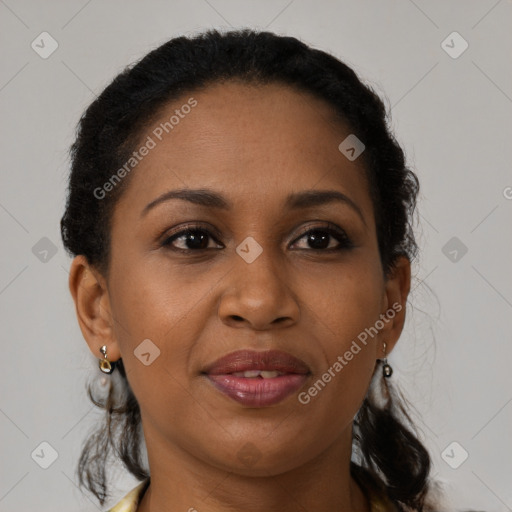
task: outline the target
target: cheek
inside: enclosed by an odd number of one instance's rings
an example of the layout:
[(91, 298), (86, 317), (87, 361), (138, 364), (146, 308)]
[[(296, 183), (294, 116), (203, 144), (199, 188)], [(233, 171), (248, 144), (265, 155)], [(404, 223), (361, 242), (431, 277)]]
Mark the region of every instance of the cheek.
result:
[(141, 261), (124, 266), (120, 264), (112, 275), (112, 289), (111, 304), (116, 323), (118, 324), (119, 342), (129, 348), (146, 338), (154, 338), (155, 343), (166, 345), (169, 339), (179, 330), (187, 329), (191, 322), (186, 317), (194, 316), (201, 302), (211, 289), (211, 283), (206, 279), (192, 279), (192, 274), (172, 272), (164, 264), (156, 265), (148, 265)]
[[(368, 336), (368, 328), (373, 325), (378, 315), (378, 301), (371, 302), (366, 293), (359, 296), (352, 294), (349, 300), (340, 299), (331, 303), (330, 309), (323, 309), (324, 324), (330, 324), (328, 329), (319, 328), (323, 334), (317, 338), (319, 342), (318, 352), (322, 352), (323, 364), (317, 368), (309, 387), (299, 397), (299, 401), (311, 413), (303, 417), (311, 424), (309, 428), (318, 428), (318, 424), (326, 426), (325, 436), (332, 439), (352, 421), (365, 396), (376, 364), (375, 347), (378, 337)], [(317, 314), (322, 314), (320, 308)]]
[(324, 338), (327, 342), (325, 348), (332, 356), (333, 350), (337, 353), (350, 345), (350, 342), (367, 328), (375, 324), (380, 315), (384, 290), (381, 276), (379, 272), (380, 267), (372, 261), (358, 260), (354, 259), (351, 263), (334, 268), (319, 281), (317, 276), (312, 276), (305, 286), (308, 292), (302, 296), (307, 297), (308, 307), (313, 310), (318, 321), (319, 327), (323, 329)]
[(320, 345), (319, 349), (323, 354), (323, 363), (317, 370), (315, 390), (311, 388), (312, 402), (319, 398), (317, 406), (326, 410), (331, 406), (351, 414), (357, 411), (368, 387), (375, 366), (376, 344), (379, 337), (374, 328), (381, 311), (381, 302), (383, 289), (378, 266), (355, 264), (350, 267), (348, 265), (334, 272), (319, 286), (309, 288), (314, 291), (308, 295), (309, 306), (316, 325), (315, 338)]
[(132, 388), (139, 401), (149, 408), (154, 407), (158, 408), (158, 403), (179, 404), (181, 399), (180, 390), (188, 387), (187, 379), (190, 366), (190, 356), (194, 348), (195, 340), (199, 339), (209, 313), (205, 309), (206, 297), (211, 286), (205, 279), (189, 285), (178, 278), (171, 277), (163, 278), (163, 272), (161, 265), (159, 270), (140, 265), (130, 265), (130, 272), (125, 272), (121, 264), (112, 275), (112, 285), (111, 304), (115, 336), (120, 346), (121, 356)]

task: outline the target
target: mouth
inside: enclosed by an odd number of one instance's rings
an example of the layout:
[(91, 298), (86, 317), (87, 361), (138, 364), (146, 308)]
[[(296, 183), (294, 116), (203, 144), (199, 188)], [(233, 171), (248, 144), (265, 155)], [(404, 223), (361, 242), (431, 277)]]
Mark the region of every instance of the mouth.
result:
[(302, 387), (308, 378), (311, 372), (307, 364), (303, 361), (285, 352), (274, 350), (262, 352), (247, 350), (241, 350), (224, 356), (205, 369), (202, 373), (206, 376), (216, 389), (239, 403), (251, 407), (263, 407), (277, 404)]

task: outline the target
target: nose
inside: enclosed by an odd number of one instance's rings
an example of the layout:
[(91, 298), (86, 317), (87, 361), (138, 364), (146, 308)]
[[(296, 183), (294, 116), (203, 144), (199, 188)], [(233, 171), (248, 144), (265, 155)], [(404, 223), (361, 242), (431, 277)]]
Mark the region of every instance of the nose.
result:
[(292, 325), (298, 321), (300, 314), (298, 301), (286, 280), (286, 274), (283, 270), (282, 264), (274, 260), (269, 252), (264, 250), (262, 254), (252, 263), (248, 263), (237, 255), (234, 263), (235, 267), (227, 276), (229, 280), (225, 290), (220, 299), (218, 315), (225, 324), (234, 327), (248, 327), (254, 330), (264, 330), (287, 327)]

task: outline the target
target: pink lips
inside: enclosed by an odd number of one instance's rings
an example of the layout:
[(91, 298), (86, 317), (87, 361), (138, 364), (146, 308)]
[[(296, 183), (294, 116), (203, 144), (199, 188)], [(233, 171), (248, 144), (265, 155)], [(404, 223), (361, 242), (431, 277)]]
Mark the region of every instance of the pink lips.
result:
[[(204, 373), (217, 389), (241, 404), (254, 407), (262, 407), (276, 404), (302, 387), (310, 373), (309, 367), (301, 360), (285, 352), (274, 350), (262, 352), (247, 350), (240, 350), (224, 356), (205, 369)], [(281, 372), (278, 376), (264, 378), (260, 375), (256, 377), (247, 377), (232, 375), (235, 373), (256, 370)]]

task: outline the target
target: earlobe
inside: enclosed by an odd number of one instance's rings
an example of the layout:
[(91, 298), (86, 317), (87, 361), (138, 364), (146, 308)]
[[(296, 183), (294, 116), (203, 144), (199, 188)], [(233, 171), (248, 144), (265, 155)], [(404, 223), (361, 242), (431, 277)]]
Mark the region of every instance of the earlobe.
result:
[(402, 332), (405, 322), (407, 298), (410, 290), (411, 270), (410, 260), (405, 256), (399, 256), (396, 261), (393, 269), (385, 284), (385, 308), (384, 315), (389, 319), (384, 328), (381, 339), (386, 342), (386, 353), (388, 354), (392, 351)]
[(115, 361), (120, 358), (120, 354), (117, 341), (114, 336), (108, 291), (106, 287), (105, 279), (94, 269), (89, 264), (85, 256), (79, 255), (74, 258), (71, 265), (69, 279), (69, 288), (74, 301), (78, 321), (82, 334), (94, 356), (98, 358), (103, 358), (100, 348), (106, 344), (110, 360)]

